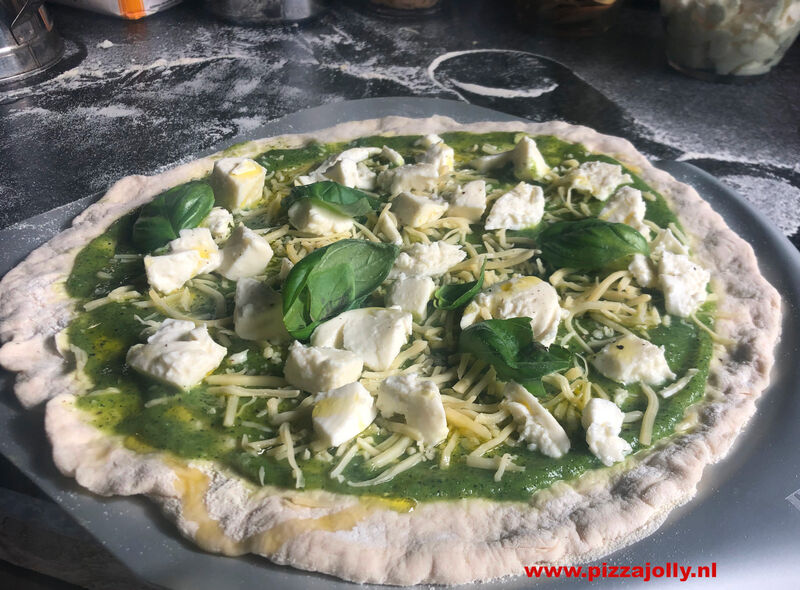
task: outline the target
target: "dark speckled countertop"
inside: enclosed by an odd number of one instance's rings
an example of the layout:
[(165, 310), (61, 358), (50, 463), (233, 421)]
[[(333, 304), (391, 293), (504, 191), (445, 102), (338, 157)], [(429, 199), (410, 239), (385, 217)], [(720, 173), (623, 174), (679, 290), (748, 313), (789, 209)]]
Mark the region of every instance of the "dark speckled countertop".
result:
[(656, 4), (644, 0), (628, 3), (617, 26), (605, 35), (575, 41), (537, 36), (516, 27), (507, 2), (459, 0), (437, 16), (416, 20), (383, 20), (365, 12), (360, 1), (338, 1), (334, 10), (316, 22), (291, 26), (238, 27), (220, 23), (204, 13), (199, 3), (191, 2), (134, 23), (59, 7), (52, 9), (58, 28), (67, 40), (67, 56), (56, 69), (25, 87), (0, 90), (0, 228), (78, 198), (104, 191), (116, 179), (134, 173), (152, 174), (293, 111), (334, 101), (377, 96), (424, 96), (466, 100), (536, 120), (558, 118), (629, 138), (649, 157), (685, 160), (704, 168), (749, 198), (800, 245), (800, 219), (800, 46), (793, 47), (780, 65), (767, 77), (748, 86), (715, 84), (692, 80), (670, 70), (663, 56), (663, 36)]
[[(650, 158), (685, 160), (706, 169), (755, 204), (800, 247), (800, 46), (794, 46), (773, 73), (750, 85), (722, 85), (692, 80), (670, 70), (663, 56), (663, 34), (655, 1), (628, 2), (616, 27), (603, 36), (572, 40), (536, 36), (517, 27), (506, 1), (457, 0), (437, 16), (414, 20), (382, 20), (364, 11), (360, 0), (342, 0), (323, 18), (303, 25), (239, 27), (221, 23), (204, 14), (198, 2), (191, 2), (138, 22), (127, 22), (62, 7), (51, 8), (57, 25), (67, 42), (67, 55), (57, 67), (22, 86), (0, 86), (0, 229), (81, 197), (102, 193), (115, 180), (133, 173), (153, 174), (292, 112), (330, 102), (379, 96), (422, 96), (464, 100), (535, 120), (562, 119), (628, 138)], [(0, 512), (6, 531), (8, 522), (20, 522), (11, 554), (0, 534), (0, 557), (92, 587), (134, 587), (115, 566), (91, 568), (92, 584), (79, 576), (85, 562), (110, 563), (110, 558), (82, 532), (60, 522), (57, 508), (39, 495), (9, 463), (0, 464)], [(77, 549), (69, 558), (77, 567), (65, 568), (38, 555), (51, 549), (40, 538), (51, 533)], [(19, 550), (19, 535), (32, 528), (29, 546)], [(0, 567), (0, 579), (13, 575)]]

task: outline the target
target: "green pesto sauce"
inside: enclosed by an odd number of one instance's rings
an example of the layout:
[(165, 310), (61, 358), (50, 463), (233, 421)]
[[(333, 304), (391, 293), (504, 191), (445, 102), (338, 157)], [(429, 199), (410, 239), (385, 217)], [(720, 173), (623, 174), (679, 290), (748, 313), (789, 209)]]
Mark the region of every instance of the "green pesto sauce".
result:
[[(251, 441), (276, 435), (241, 425), (242, 421), (267, 424), (256, 414), (264, 408), (263, 401), (242, 408), (236, 427), (222, 427), (225, 399), (210, 393), (204, 384), (183, 393), (130, 371), (124, 360), (129, 347), (142, 341), (143, 324), (134, 318), (154, 314), (126, 303), (111, 303), (80, 315), (68, 327), (70, 341), (88, 353), (86, 372), (97, 389), (116, 386), (121, 393), (96, 394), (80, 397), (77, 405), (91, 415), (95, 426), (123, 436), (128, 447), (140, 452), (167, 451), (183, 458), (216, 459), (257, 484), (263, 467), (264, 483), (294, 488), (294, 478), (286, 460), (278, 461), (265, 455), (254, 456), (239, 449), (239, 441), (245, 433)], [(449, 469), (439, 469), (437, 461), (424, 462), (383, 485), (351, 488), (345, 481), (360, 481), (376, 477), (357, 456), (344, 471), (345, 483), (328, 477), (332, 464), (298, 458), (308, 487), (346, 493), (422, 500), (485, 497), (499, 500), (526, 501), (534, 491), (603, 465), (587, 449), (582, 429), (569, 432), (573, 449), (559, 461), (522, 447), (499, 446), (485, 456), (510, 452), (519, 458), (514, 462), (525, 467), (525, 472), (506, 472), (501, 482), (494, 482), (493, 471), (469, 468), (463, 460), (466, 450), (455, 450)], [(671, 325), (650, 329), (651, 342), (665, 347), (668, 366), (680, 377), (690, 368), (700, 369), (687, 387), (668, 399), (661, 399), (653, 433), (653, 441), (671, 435), (688, 407), (703, 398), (712, 350), (711, 337), (691, 322), (673, 316)], [(133, 214), (119, 220), (80, 252), (67, 283), (68, 294), (80, 300), (97, 299), (120, 285), (132, 284), (147, 290), (141, 259), (115, 258), (115, 254), (134, 253), (129, 240)], [(298, 149), (272, 149), (255, 159), (270, 170), (300, 175), (322, 162), (328, 155), (354, 146), (390, 146), (410, 161), (423, 150), (413, 145), (419, 136), (364, 137), (347, 144), (314, 144)], [(442, 134), (444, 141), (456, 150), (456, 162), (463, 163), (476, 156), (473, 146), (490, 144), (500, 149), (512, 149), (516, 134), (503, 132), (480, 134), (456, 132)], [(536, 137), (538, 147), (551, 167), (570, 157), (580, 162), (592, 160), (616, 161), (548, 136)], [(247, 368), (254, 374), (282, 375), (282, 363), (265, 359), (257, 345), (233, 337), (228, 354), (248, 350)], [(647, 218), (664, 227), (677, 220), (662, 198), (629, 169), (635, 187), (656, 195), (656, 201), (647, 201)], [(621, 408), (625, 411), (646, 408), (645, 396), (634, 384)], [(643, 448), (638, 441), (639, 422), (623, 426), (622, 435), (636, 450)], [(590, 378), (611, 394), (622, 387), (591, 369)], [(510, 170), (492, 172), (500, 186), (517, 184)], [(213, 309), (213, 303), (198, 295), (193, 311)], [(707, 305), (699, 314), (711, 324), (713, 306)], [(661, 294), (650, 292), (660, 312), (665, 314)], [(279, 411), (289, 410), (297, 404), (297, 400), (283, 400)], [(148, 401), (171, 395), (166, 402), (146, 407)], [(310, 413), (295, 428), (311, 428)], [(217, 371), (223, 373), (227, 366), (224, 362)]]

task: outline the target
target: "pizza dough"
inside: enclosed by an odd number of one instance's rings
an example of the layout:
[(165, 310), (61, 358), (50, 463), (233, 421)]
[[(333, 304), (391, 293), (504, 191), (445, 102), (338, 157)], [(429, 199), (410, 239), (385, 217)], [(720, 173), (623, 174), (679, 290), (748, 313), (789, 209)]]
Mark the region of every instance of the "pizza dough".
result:
[(322, 491), (299, 491), (255, 486), (202, 460), (183, 464), (162, 454), (138, 454), (124, 447), (120, 439), (95, 429), (74, 406), (75, 395), (82, 387), (54, 346), (54, 336), (67, 325), (75, 311), (63, 284), (80, 249), (120, 217), (171, 186), (208, 174), (215, 156), (198, 160), (153, 177), (136, 176), (123, 179), (75, 220), (73, 226), (34, 252), (0, 281), (0, 364), (18, 374), (14, 392), (26, 408), (46, 403), (46, 428), (59, 470), (96, 494), (109, 495), (145, 494), (157, 503), (183, 534), (205, 549), (230, 555), (254, 552), (279, 563), (360, 582), (395, 584), (436, 583), (451, 584), (523, 574), (523, 565), (551, 562), (562, 564), (592, 560), (638, 540), (654, 531), (673, 508), (690, 500), (706, 465), (720, 460), (756, 409), (755, 403), (767, 385), (781, 322), (780, 297), (760, 274), (753, 251), (694, 190), (651, 166), (627, 141), (561, 122), (542, 123), (492, 122), (463, 125), (444, 117), (417, 119), (390, 117), (342, 124), (316, 133), (259, 140), (237, 148), (237, 155), (250, 156), (274, 147), (297, 147), (312, 139), (331, 142), (384, 133), (423, 134), (457, 130), (476, 132), (512, 130), (551, 135), (615, 157), (637, 172), (668, 200), (694, 242), (695, 257), (712, 272), (714, 291), (720, 295), (715, 331), (737, 343), (734, 348), (713, 358), (705, 400), (689, 409), (691, 426), (610, 468), (587, 472), (572, 482), (560, 482), (533, 495), (528, 503), (475, 499), (421, 503), (412, 508), (403, 502), (340, 495)]

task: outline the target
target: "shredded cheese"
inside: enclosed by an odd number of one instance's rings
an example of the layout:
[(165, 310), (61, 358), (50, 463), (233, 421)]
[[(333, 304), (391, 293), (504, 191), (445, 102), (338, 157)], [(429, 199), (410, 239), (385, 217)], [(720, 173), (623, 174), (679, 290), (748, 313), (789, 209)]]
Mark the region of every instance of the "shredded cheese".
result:
[(124, 302), (141, 297), (141, 294), (131, 286), (123, 286), (112, 290), (109, 294), (104, 297), (87, 302), (84, 306), (84, 311), (91, 311), (112, 302)]
[(381, 450), (381, 453), (368, 460), (366, 464), (371, 469), (377, 469), (385, 466), (392, 462), (404, 454), (406, 450), (411, 443), (411, 438), (407, 436), (399, 436), (393, 444), (384, 450)]
[(340, 481), (344, 479), (342, 474), (347, 465), (348, 465), (355, 456), (359, 448), (356, 444), (352, 444), (343, 455), (339, 462), (329, 474), (330, 478)]
[(210, 375), (205, 378), (205, 382), (211, 385), (222, 385), (252, 387), (278, 387), (287, 385), (286, 381), (282, 377), (268, 376), (257, 376), (229, 374), (224, 375), (218, 374), (216, 375)]
[(232, 316), (212, 320), (210, 319), (201, 319), (193, 317), (179, 311), (173, 307), (163, 298), (158, 295), (154, 289), (150, 289), (148, 294), (158, 310), (169, 318), (190, 321), (198, 325), (204, 325), (212, 327), (219, 326), (223, 326), (231, 324), (233, 319)]
[(710, 335), (713, 341), (727, 347), (731, 347), (735, 345), (736, 341), (732, 339), (724, 337), (711, 329), (703, 322), (698, 318), (695, 311), (690, 317), (695, 324), (701, 329)]
[(215, 304), (216, 317), (221, 317), (225, 315), (226, 311), (226, 302), (225, 297), (221, 292), (201, 281), (195, 280), (190, 282), (191, 286), (199, 291), (208, 295), (212, 298)]
[(347, 481), (348, 485), (355, 487), (365, 487), (377, 485), (390, 481), (399, 474), (410, 469), (425, 460), (425, 456), (421, 452), (408, 457), (380, 474), (379, 476), (369, 480), (357, 482)]
[(145, 402), (144, 407), (148, 408), (163, 404), (168, 402), (174, 398), (174, 396), (164, 396), (159, 398), (155, 398)]
[(500, 482), (504, 473), (507, 468), (512, 462), (512, 458), (510, 454), (506, 453), (500, 457), (500, 459), (498, 462), (498, 466), (497, 470), (494, 475), (494, 482)]
[(442, 470), (450, 466), (451, 456), (459, 441), (460, 436), (458, 431), (452, 431), (448, 440), (440, 455), (440, 460), (439, 465)]
[(287, 450), (287, 460), (292, 470), (295, 480), (295, 488), (303, 488), (305, 485), (303, 473), (296, 461), (293, 440), (291, 434), (289, 423), (283, 423), (279, 428), (279, 435)]
[(420, 431), (404, 423), (399, 423), (390, 421), (386, 421), (381, 425), (391, 432), (398, 433), (417, 441), (421, 441), (423, 437)]
[[(466, 458), (466, 464), (471, 467), (488, 470), (495, 471), (499, 470), (502, 457), (480, 457), (468, 455)], [(526, 467), (517, 465), (513, 463), (509, 463), (505, 466), (503, 471), (518, 472), (524, 472)]]
[(480, 457), (490, 450), (503, 443), (515, 429), (515, 425), (513, 423), (508, 425), (496, 436), (485, 442), (473, 450), (469, 456)]
[(270, 419), (273, 424), (277, 425), (292, 421), (300, 417), (307, 415), (312, 409), (314, 401), (314, 396), (308, 396), (301, 401), (295, 409), (271, 415)]
[(291, 398), (296, 398), (301, 394), (300, 390), (294, 389), (284, 389), (246, 388), (234, 385), (227, 385), (223, 386), (208, 387), (208, 392), (214, 394), (222, 394), (237, 397), (268, 397)]
[(491, 433), (487, 427), (478, 423), (473, 419), (467, 416), (463, 413), (448, 405), (445, 409), (445, 413), (448, 423), (460, 429), (476, 435), (479, 439), (488, 440), (492, 438)]
[(684, 389), (699, 371), (697, 368), (688, 369), (685, 375), (668, 386), (663, 388), (658, 392), (662, 398), (668, 398), (674, 395)]
[(650, 445), (652, 441), (652, 432), (654, 423), (659, 406), (659, 402), (655, 393), (651, 387), (644, 383), (640, 383), (640, 387), (645, 394), (648, 403), (642, 419), (639, 440), (643, 445)]
[(236, 416), (238, 407), (238, 403), (239, 397), (234, 395), (229, 395), (227, 399), (226, 409), (223, 421), (223, 426), (228, 427), (234, 426)]

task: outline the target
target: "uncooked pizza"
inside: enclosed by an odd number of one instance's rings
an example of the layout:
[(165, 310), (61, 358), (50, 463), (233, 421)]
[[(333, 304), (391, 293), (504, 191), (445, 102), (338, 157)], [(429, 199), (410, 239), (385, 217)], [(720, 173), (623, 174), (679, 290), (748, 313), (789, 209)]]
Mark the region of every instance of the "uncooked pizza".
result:
[(524, 565), (581, 562), (599, 557), (649, 534), (694, 493), (704, 467), (724, 456), (766, 386), (780, 327), (780, 298), (760, 274), (751, 248), (690, 188), (651, 166), (628, 142), (562, 123), (486, 123), (463, 125), (442, 117), (415, 120), (394, 118), (346, 123), (321, 132), (253, 141), (156, 176), (124, 178), (62, 233), (8, 274), (0, 285), (0, 363), (18, 373), (15, 391), (26, 408), (46, 403), (46, 428), (59, 470), (103, 496), (144, 494), (160, 505), (183, 534), (207, 550), (233, 555), (255, 552), (279, 563), (359, 581), (398, 584), (463, 582), (524, 574)]

